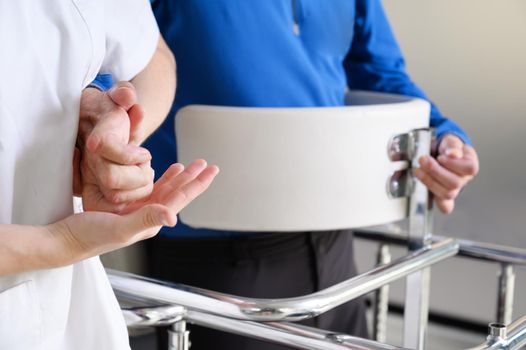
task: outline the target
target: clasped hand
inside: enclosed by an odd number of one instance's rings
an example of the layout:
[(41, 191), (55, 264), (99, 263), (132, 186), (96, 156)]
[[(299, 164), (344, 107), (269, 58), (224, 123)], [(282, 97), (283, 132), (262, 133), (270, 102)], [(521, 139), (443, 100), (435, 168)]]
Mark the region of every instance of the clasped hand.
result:
[(164, 226), (174, 226), (177, 221), (177, 213), (208, 188), (219, 170), (216, 166), (208, 166), (205, 160), (195, 160), (185, 168), (182, 164), (173, 164), (154, 184), (154, 175), (150, 165), (151, 154), (146, 150), (138, 145), (140, 125), (144, 115), (144, 110), (137, 102), (137, 95), (131, 83), (118, 83), (109, 93), (89, 88), (84, 90), (81, 101), (78, 139), (73, 162), (74, 179), (73, 183), (74, 193), (82, 197), (85, 212), (72, 216), (48, 226), (48, 230), (60, 240), (66, 254), (72, 254), (64, 261), (76, 261), (83, 258), (107, 252), (153, 236)]
[(463, 143), (461, 139), (454, 135), (448, 133), (441, 141), (438, 147), (438, 155), (436, 159), (430, 156), (424, 156), (419, 159), (420, 168), (416, 169), (414, 174), (434, 195), (437, 206), (443, 213), (448, 214), (452, 212), (455, 206), (455, 201), (461, 190), (479, 172), (479, 162), (477, 154), (474, 148)]

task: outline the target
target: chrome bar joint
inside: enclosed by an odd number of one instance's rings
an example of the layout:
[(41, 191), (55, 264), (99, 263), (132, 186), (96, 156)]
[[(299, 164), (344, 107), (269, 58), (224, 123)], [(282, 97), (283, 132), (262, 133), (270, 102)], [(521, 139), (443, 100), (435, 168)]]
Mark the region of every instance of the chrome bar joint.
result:
[(164, 326), (172, 325), (173, 323), (183, 319), (186, 311), (184, 307), (180, 306), (164, 305), (159, 306), (145, 307), (123, 308), (122, 312), (128, 327), (133, 328), (141, 327)]

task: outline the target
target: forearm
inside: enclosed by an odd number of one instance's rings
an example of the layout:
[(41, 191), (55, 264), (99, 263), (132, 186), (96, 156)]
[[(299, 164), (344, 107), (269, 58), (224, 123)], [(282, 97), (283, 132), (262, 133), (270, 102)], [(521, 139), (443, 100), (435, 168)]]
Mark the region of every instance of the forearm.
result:
[(26, 271), (50, 268), (60, 265), (59, 259), (59, 255), (55, 248), (55, 242), (50, 232), (43, 226), (17, 225), (0, 225), (0, 276), (14, 274)]
[(159, 127), (166, 117), (172, 105), (175, 94), (176, 82), (176, 69), (175, 60), (170, 50), (162, 38), (160, 38), (156, 51), (149, 64), (135, 77), (131, 81), (137, 92), (139, 104), (145, 109), (145, 116), (143, 120), (135, 134), (136, 141), (141, 143)]

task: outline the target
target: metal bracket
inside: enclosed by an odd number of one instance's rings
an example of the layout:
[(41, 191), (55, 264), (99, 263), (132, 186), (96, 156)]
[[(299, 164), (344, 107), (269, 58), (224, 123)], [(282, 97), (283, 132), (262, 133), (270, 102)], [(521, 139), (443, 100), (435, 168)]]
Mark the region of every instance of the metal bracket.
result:
[(391, 138), (388, 144), (388, 156), (391, 161), (404, 161), (413, 160), (416, 149), (416, 142), (414, 132), (410, 131), (409, 133), (396, 135)]
[(407, 161), (410, 163), (408, 169), (395, 171), (388, 180), (387, 188), (388, 196), (392, 199), (405, 197), (409, 197), (413, 194), (416, 184), (412, 174), (411, 170), (415, 163), (419, 146), (419, 141), (421, 137), (420, 133), (424, 130), (429, 130), (427, 129), (416, 129), (403, 134), (394, 135), (389, 141), (388, 146), (388, 156), (390, 160), (394, 162), (399, 161)]

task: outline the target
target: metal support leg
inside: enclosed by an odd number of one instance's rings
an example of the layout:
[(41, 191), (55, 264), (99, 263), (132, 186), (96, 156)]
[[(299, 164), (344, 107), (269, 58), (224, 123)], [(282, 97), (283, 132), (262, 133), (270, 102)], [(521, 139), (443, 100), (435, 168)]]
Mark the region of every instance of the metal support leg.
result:
[(168, 331), (168, 350), (189, 350), (190, 346), (189, 337), (189, 332), (186, 328), (186, 320), (181, 320), (172, 324), (172, 325)]
[[(429, 297), (430, 269), (426, 268), (408, 276), (406, 280), (406, 290), (404, 316), (404, 347), (414, 349), (420, 350), (424, 349), (425, 343), (428, 319)], [(418, 249), (429, 244), (431, 238), (432, 218), (431, 214), (432, 204), (432, 198), (427, 189), (421, 182), (417, 181), (414, 184), (413, 192), (409, 200), (409, 238), (411, 242), (410, 250)], [(412, 164), (412, 168), (418, 167), (418, 160), (421, 156), (430, 154), (431, 145), (433, 137), (432, 131), (428, 130), (414, 130), (411, 135), (414, 147), (410, 157)]]
[(514, 270), (512, 265), (508, 264), (502, 264), (500, 270), (498, 274), (498, 288), (496, 318), (496, 322), (501, 323), (505, 325), (509, 325), (512, 320), (514, 292), (515, 276)]
[[(387, 284), (375, 291), (374, 306), (373, 332), (374, 340), (384, 343), (386, 342), (386, 332), (388, 312), (389, 290), (389, 285)], [(377, 266), (385, 265), (391, 261), (391, 257), (388, 244), (380, 244), (377, 257)]]

